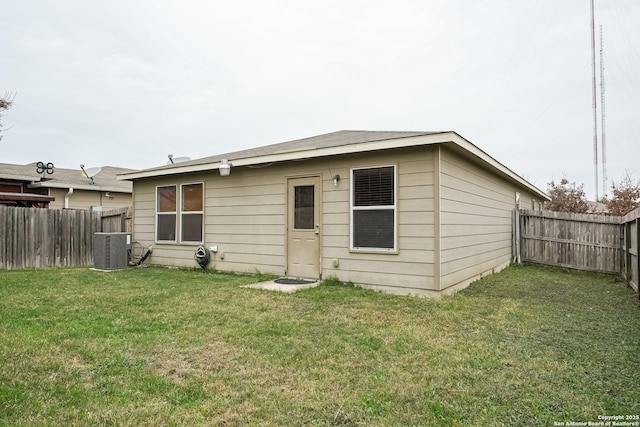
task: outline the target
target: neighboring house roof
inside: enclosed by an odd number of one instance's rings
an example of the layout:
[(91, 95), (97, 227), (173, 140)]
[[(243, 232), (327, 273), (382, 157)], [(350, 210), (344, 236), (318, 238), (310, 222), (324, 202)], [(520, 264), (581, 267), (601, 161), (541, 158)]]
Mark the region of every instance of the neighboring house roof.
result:
[(14, 193), (0, 192), (0, 202), (6, 201), (11, 202), (24, 202), (29, 203), (33, 202), (38, 203), (46, 203), (54, 201), (56, 197), (52, 197), (44, 195), (32, 194)]
[(608, 208), (606, 204), (599, 202), (597, 202), (587, 201), (588, 208), (587, 213), (597, 214), (602, 215), (610, 215), (609, 209)]
[(93, 185), (89, 178), (83, 177), (80, 169), (76, 170), (72, 169), (54, 168), (53, 174), (38, 174), (36, 162), (25, 165), (18, 165), (14, 164), (0, 163), (0, 180), (21, 181), (27, 183), (27, 188), (60, 188), (67, 189), (71, 187), (75, 189), (94, 191), (104, 191), (132, 193), (132, 183), (116, 179), (119, 174), (134, 172), (132, 169), (120, 168), (108, 166), (104, 166), (99, 174), (93, 177)]
[(451, 143), (460, 148), (467, 154), (474, 156), (508, 178), (529, 189), (544, 199), (550, 200), (546, 194), (483, 151), (453, 131), (377, 131), (343, 130), (336, 132), (275, 144), (172, 164), (119, 175), (118, 179), (129, 180), (219, 169), (223, 160), (228, 160), (232, 166), (248, 166), (292, 160), (298, 160), (345, 154), (446, 143)]

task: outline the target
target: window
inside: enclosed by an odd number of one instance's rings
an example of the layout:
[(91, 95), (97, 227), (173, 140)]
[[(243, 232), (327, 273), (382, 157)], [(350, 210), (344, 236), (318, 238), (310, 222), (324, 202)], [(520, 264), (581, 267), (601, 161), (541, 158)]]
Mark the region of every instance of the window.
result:
[(181, 242), (203, 242), (203, 184), (198, 184), (190, 184), (182, 186), (181, 224)]
[(351, 238), (351, 249), (361, 250), (396, 251), (396, 201), (395, 166), (380, 167), (352, 170)]
[(176, 208), (176, 186), (167, 186), (163, 187), (157, 187), (157, 206), (156, 241), (176, 241), (176, 217), (177, 213)]
[(0, 182), (0, 192), (18, 193), (22, 193), (23, 192), (22, 185), (21, 183), (4, 183)]
[[(179, 242), (195, 242), (199, 243), (203, 241), (203, 183), (180, 185), (180, 195), (178, 195), (178, 189), (176, 185), (157, 187), (156, 200), (156, 240), (163, 242), (178, 242), (177, 236), (180, 236)], [(180, 219), (178, 224), (178, 215)]]
[(315, 189), (314, 185), (306, 185), (302, 186), (294, 186), (294, 230), (313, 230), (315, 221), (314, 216), (314, 197)]

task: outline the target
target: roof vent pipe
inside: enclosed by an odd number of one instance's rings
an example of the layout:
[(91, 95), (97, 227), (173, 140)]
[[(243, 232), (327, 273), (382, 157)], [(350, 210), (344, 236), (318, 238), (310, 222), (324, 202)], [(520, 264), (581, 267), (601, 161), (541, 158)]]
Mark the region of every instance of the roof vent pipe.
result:
[(71, 186), (65, 196), (64, 203), (64, 209), (68, 209), (69, 207), (69, 199), (72, 194), (73, 194), (74, 190), (73, 186), (72, 188)]

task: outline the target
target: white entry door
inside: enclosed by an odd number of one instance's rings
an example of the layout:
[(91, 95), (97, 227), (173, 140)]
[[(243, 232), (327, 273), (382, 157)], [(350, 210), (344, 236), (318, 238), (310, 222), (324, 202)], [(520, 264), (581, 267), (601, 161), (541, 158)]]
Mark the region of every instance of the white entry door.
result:
[(288, 180), (288, 221), (287, 228), (288, 232), (287, 245), (287, 275), (291, 277), (312, 278), (320, 278), (320, 230), (319, 211), (321, 191), (320, 185), (321, 181), (319, 177), (306, 177), (304, 178), (293, 178)]

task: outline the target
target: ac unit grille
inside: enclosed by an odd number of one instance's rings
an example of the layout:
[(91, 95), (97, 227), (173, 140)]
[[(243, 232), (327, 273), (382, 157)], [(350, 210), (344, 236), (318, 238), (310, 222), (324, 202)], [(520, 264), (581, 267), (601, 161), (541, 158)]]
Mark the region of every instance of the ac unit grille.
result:
[(128, 268), (128, 242), (130, 242), (130, 234), (126, 233), (95, 233), (94, 240), (94, 268), (101, 270), (115, 270)]

